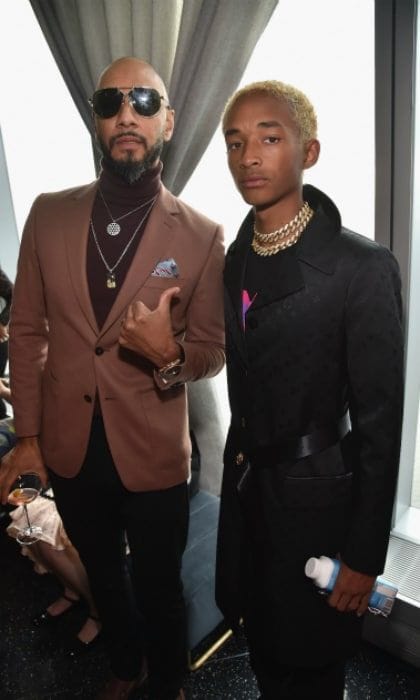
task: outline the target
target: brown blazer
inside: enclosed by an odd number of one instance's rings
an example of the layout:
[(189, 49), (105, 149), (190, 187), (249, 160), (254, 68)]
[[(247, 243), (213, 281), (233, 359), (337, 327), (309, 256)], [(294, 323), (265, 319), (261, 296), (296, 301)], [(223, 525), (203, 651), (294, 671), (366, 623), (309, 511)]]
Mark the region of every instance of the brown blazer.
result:
[[(96, 182), (86, 186), (39, 196), (32, 207), (23, 233), (13, 300), (10, 331), (10, 363), (16, 432), (18, 436), (39, 435), (42, 452), (47, 466), (59, 475), (70, 477), (76, 475), (82, 464), (88, 442), (96, 392), (99, 399), (110, 449), (123, 482), (129, 490), (150, 490), (170, 487), (185, 480), (189, 474), (190, 449), (185, 382), (215, 375), (224, 363), (224, 341), (222, 295), (223, 239), (221, 228), (179, 200), (163, 187), (150, 217), (140, 245), (116, 300), (102, 328), (98, 329), (90, 300), (86, 271), (86, 256), (89, 221), (97, 186)], [(155, 308), (163, 289), (178, 285), (182, 290), (172, 310), (173, 330), (185, 353), (185, 364), (181, 372), (167, 388), (160, 384), (151, 364), (139, 356), (118, 346), (120, 324), (130, 303), (141, 299), (149, 308)], [(178, 278), (155, 277), (151, 274), (157, 262), (175, 258), (179, 272)]]

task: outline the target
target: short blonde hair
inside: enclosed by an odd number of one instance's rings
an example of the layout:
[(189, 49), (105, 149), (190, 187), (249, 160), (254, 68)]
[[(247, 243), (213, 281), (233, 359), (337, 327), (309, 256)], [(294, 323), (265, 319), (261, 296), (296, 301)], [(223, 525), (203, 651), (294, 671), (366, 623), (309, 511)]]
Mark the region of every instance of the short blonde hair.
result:
[(231, 111), (238, 101), (240, 99), (249, 95), (260, 93), (268, 95), (285, 102), (289, 108), (293, 119), (299, 132), (299, 136), (304, 143), (317, 138), (317, 117), (313, 106), (305, 94), (293, 86), (274, 80), (268, 80), (251, 83), (240, 89), (231, 96), (225, 107), (222, 118), (222, 123), (223, 131), (225, 131), (227, 120)]

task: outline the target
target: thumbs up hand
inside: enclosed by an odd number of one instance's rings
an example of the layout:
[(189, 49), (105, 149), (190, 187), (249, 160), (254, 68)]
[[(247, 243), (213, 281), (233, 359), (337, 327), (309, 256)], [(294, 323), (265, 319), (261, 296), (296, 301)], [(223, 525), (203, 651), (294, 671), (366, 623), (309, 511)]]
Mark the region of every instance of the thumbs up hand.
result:
[(137, 301), (129, 306), (121, 325), (119, 341), (120, 345), (141, 355), (151, 361), (156, 367), (160, 367), (180, 357), (180, 348), (174, 339), (171, 320), (171, 304), (173, 300), (180, 292), (180, 287), (170, 287), (161, 294), (158, 305), (154, 310), (149, 309), (143, 302)]

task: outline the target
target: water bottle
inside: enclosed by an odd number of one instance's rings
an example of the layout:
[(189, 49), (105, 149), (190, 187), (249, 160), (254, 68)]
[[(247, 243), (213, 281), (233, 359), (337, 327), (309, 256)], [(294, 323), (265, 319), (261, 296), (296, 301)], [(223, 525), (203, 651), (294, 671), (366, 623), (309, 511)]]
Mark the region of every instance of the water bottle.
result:
[[(332, 559), (326, 556), (322, 556), (318, 558), (312, 557), (306, 562), (305, 569), (306, 576), (313, 579), (316, 586), (326, 593), (332, 591), (338, 575), (340, 567), (340, 563), (337, 559)], [(382, 578), (378, 577), (374, 584), (369, 601), (369, 611), (375, 614), (379, 614), (386, 617), (390, 614), (398, 591), (397, 587)]]

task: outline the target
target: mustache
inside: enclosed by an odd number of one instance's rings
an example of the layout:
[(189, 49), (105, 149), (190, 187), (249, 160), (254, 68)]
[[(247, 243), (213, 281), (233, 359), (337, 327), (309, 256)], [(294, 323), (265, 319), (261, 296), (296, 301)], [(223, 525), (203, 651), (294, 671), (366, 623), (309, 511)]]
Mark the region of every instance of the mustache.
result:
[(124, 137), (128, 137), (132, 138), (138, 142), (142, 144), (147, 148), (147, 143), (146, 139), (142, 136), (135, 132), (129, 131), (125, 131), (127, 132), (122, 132), (117, 135), (110, 138), (109, 146), (112, 148), (116, 141), (120, 138)]

